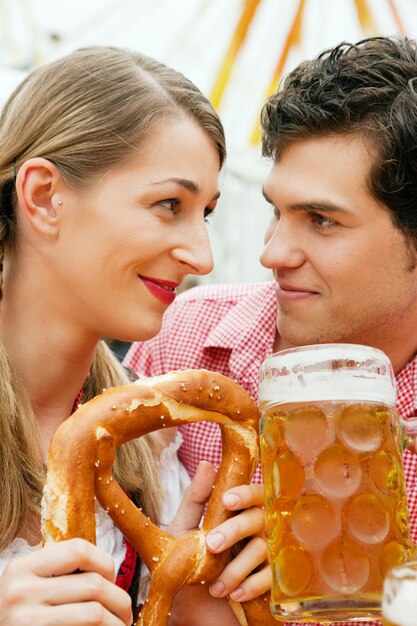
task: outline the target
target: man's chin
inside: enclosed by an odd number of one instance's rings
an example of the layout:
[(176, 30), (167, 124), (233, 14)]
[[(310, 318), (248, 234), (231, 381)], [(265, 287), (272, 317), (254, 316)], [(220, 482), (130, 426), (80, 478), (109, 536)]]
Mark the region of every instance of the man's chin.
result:
[(283, 349), (308, 345), (312, 345), (326, 343), (334, 343), (335, 341), (331, 339), (328, 333), (324, 333), (322, 329), (309, 329), (304, 326), (288, 324), (277, 324), (279, 338), (277, 342), (278, 349)]

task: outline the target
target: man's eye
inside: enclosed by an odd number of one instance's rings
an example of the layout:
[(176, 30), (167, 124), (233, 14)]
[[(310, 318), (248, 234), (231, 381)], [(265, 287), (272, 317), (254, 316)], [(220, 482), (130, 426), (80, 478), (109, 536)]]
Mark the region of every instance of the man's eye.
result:
[(317, 227), (320, 230), (329, 230), (337, 226), (337, 222), (326, 217), (320, 214), (315, 213), (311, 213), (310, 217), (312, 221)]
[(273, 204), (272, 206), (273, 214), (276, 219), (279, 220), (280, 218), (280, 210), (276, 207)]

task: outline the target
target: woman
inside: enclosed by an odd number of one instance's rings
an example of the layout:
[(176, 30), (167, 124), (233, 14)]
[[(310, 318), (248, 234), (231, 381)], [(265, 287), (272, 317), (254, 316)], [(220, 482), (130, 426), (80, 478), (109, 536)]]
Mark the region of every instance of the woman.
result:
[[(1, 197), (0, 252), (1, 261), (0, 354), (2, 376), (0, 399), (0, 457), (1, 461), (0, 506), (0, 625), (98, 624), (119, 626), (132, 623), (130, 595), (113, 584), (115, 567), (120, 569), (117, 583), (129, 590), (136, 602), (138, 559), (102, 510), (97, 512), (98, 547), (76, 539), (40, 549), (39, 512), (47, 450), (53, 433), (81, 401), (90, 399), (104, 388), (127, 382), (125, 373), (102, 340), (102, 336), (128, 341), (149, 339), (159, 331), (164, 312), (175, 297), (175, 290), (188, 274), (205, 274), (211, 270), (212, 258), (205, 223), (217, 204), (218, 175), (225, 157), (224, 135), (219, 119), (199, 90), (180, 74), (142, 55), (110, 47), (81, 50), (35, 71), (17, 89), (6, 104), (0, 123), (0, 183)], [(211, 587), (211, 597), (205, 589), (187, 590), (177, 597), (171, 624), (236, 624), (224, 598), (229, 593), (238, 600), (250, 599), (270, 586), (268, 569), (249, 575), (265, 558), (264, 543), (254, 537)], [(162, 497), (156, 461), (161, 454), (162, 440), (157, 434), (121, 446), (114, 473), (122, 485), (153, 520), (159, 518)], [(241, 486), (224, 498), (227, 508), (245, 511), (213, 531), (207, 547), (216, 553), (246, 537), (263, 533), (260, 488)], [(179, 533), (196, 526), (211, 486), (214, 470), (206, 463), (188, 490), (170, 531)]]

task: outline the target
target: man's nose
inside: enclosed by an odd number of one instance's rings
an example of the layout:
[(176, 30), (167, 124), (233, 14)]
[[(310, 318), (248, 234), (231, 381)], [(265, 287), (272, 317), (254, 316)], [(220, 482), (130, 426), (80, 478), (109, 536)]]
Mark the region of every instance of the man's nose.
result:
[(297, 267), (303, 263), (305, 259), (305, 254), (302, 248), (302, 238), (298, 236), (296, 227), (282, 219), (278, 220), (274, 219), (269, 226), (265, 235), (265, 246), (260, 258), (261, 265), (269, 269), (280, 269)]

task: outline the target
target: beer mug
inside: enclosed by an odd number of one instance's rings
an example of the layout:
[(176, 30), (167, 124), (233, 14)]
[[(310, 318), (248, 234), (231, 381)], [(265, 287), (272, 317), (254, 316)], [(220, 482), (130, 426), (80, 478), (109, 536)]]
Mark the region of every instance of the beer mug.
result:
[(351, 621), (380, 618), (383, 578), (392, 567), (410, 560), (412, 552), (402, 461), (402, 436), (396, 407), (395, 379), (389, 359), (379, 350), (360, 345), (323, 344), (286, 350), (269, 356), (261, 366), (259, 398), (262, 415), (260, 424), (261, 454), (266, 496), (265, 506), (268, 553), (273, 572), (271, 611), (276, 619), (286, 621)]
[(417, 561), (392, 568), (388, 573), (384, 581), (382, 606), (383, 626), (417, 626)]

